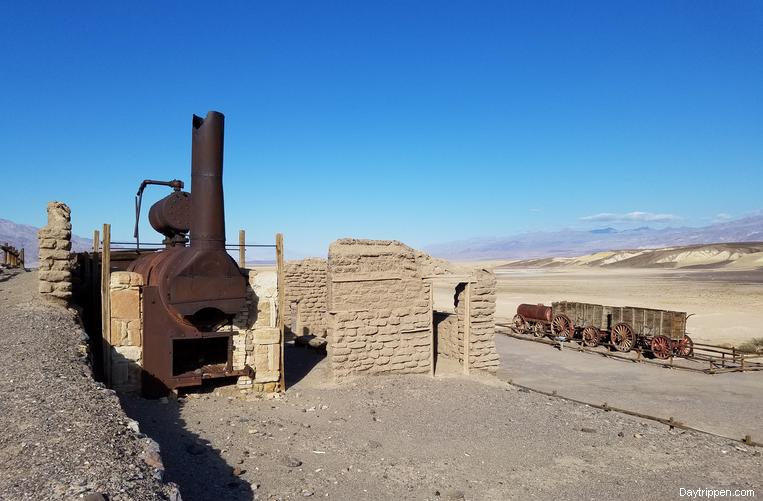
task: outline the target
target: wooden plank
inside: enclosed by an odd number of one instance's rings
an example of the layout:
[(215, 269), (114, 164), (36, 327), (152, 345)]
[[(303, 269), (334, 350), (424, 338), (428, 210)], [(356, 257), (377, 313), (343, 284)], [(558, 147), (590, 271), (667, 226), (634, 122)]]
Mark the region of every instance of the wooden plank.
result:
[(245, 230), (241, 229), (239, 231), (239, 268), (245, 268), (246, 260), (245, 234)]
[(101, 259), (101, 312), (103, 360), (104, 376), (104, 380), (109, 387), (111, 385), (111, 310), (109, 289), (110, 283), (110, 224), (103, 224), (103, 249)]
[(471, 330), (471, 283), (467, 283), (464, 294), (464, 299), (465, 303), (464, 308), (464, 356), (463, 373), (468, 375), (470, 372), (470, 358)]
[(280, 376), (279, 383), (280, 391), (286, 391), (285, 380), (284, 348), (285, 342), (285, 321), (284, 317), (285, 311), (285, 286), (283, 236), (281, 233), (276, 233), (276, 262), (277, 276), (278, 326), (280, 334), (280, 348), (281, 352), (280, 361)]

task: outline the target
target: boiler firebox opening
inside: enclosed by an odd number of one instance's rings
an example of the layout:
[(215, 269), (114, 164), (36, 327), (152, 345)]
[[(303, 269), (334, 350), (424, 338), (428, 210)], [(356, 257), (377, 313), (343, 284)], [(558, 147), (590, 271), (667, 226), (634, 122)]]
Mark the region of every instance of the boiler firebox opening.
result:
[(211, 332), (216, 330), (220, 327), (229, 322), (229, 315), (218, 309), (211, 307), (201, 309), (192, 315), (185, 317), (189, 322), (200, 331), (205, 332)]
[(222, 372), (228, 360), (229, 338), (225, 337), (187, 339), (177, 339), (173, 340), (173, 350), (172, 369), (173, 377), (203, 369), (207, 371), (218, 372)]

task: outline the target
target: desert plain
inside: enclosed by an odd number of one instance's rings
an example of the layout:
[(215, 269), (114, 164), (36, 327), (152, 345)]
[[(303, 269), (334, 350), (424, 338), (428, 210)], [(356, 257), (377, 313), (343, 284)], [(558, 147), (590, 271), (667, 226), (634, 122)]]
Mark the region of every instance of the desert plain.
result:
[[(763, 246), (754, 243), (712, 244), (667, 248), (601, 252), (575, 257), (520, 260), (500, 260), (459, 263), (464, 266), (485, 268), (495, 271), (498, 282), (497, 317), (511, 319), (520, 303), (549, 304), (555, 301), (574, 301), (619, 306), (631, 306), (680, 311), (688, 313), (687, 331), (694, 340), (703, 343), (736, 346), (763, 336)], [(439, 291), (437, 299), (440, 303), (447, 302), (446, 291)]]
[(636, 306), (683, 311), (692, 316), (687, 319), (687, 331), (695, 341), (713, 344), (738, 345), (757, 337), (763, 336), (763, 270), (736, 271), (708, 270), (589, 269), (536, 270), (532, 269), (499, 269), (495, 269), (498, 282), (497, 315), (503, 318), (512, 318), (519, 303), (537, 303), (550, 304), (554, 301), (567, 300), (621, 306)]

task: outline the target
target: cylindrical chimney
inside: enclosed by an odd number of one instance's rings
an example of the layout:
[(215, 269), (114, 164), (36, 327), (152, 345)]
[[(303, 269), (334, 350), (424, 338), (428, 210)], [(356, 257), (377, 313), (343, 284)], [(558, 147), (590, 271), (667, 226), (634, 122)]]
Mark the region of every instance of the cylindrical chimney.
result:
[(223, 188), (222, 183), (224, 131), (224, 114), (214, 111), (209, 111), (204, 119), (194, 114), (193, 119), (192, 144), (191, 215), (190, 232), (191, 248), (225, 250), (225, 230)]

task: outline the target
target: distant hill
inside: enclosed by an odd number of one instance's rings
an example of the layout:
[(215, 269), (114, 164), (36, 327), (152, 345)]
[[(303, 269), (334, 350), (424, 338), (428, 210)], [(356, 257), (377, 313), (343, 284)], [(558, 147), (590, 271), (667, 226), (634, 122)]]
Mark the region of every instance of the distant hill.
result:
[(685, 227), (656, 229), (647, 227), (625, 230), (610, 228), (597, 229), (589, 231), (575, 230), (564, 230), (553, 232), (530, 232), (504, 238), (480, 239), (453, 242), (429, 246), (425, 250), (434, 256), (452, 260), (525, 259), (565, 256), (577, 256), (616, 249), (648, 249), (716, 243), (749, 242), (763, 242), (763, 213), (701, 227)]
[[(25, 249), (25, 258), (27, 267), (35, 267), (38, 263), (38, 247), (37, 232), (39, 228), (28, 225), (18, 224), (12, 221), (4, 219), (0, 219), (0, 242), (6, 242), (20, 249)], [(73, 251), (77, 252), (87, 250), (92, 248), (92, 239), (88, 239), (73, 235), (72, 238), (72, 245)]]
[(656, 249), (637, 249), (599, 252), (575, 257), (553, 257), (516, 261), (499, 266), (496, 270), (523, 268), (563, 269), (594, 267), (607, 268), (626, 268), (637, 269), (641, 268), (678, 269), (705, 269), (750, 270), (763, 269), (763, 242), (755, 243), (722, 243), (672, 247)]

